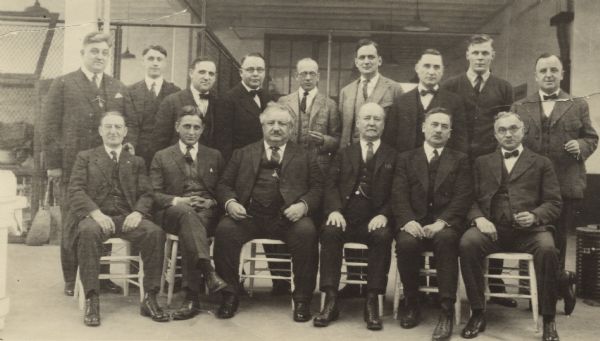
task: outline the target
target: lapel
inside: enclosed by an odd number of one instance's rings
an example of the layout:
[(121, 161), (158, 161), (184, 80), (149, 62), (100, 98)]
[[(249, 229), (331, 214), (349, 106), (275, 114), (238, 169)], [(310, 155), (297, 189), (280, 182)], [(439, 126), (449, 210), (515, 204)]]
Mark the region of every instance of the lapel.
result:
[(375, 165), (373, 173), (375, 176), (380, 168), (388, 158), (390, 152), (386, 145), (382, 142), (381, 142), (379, 147), (376, 153), (375, 154)]
[(448, 148), (444, 148), (440, 157), (440, 162), (438, 168), (434, 185), (434, 193), (438, 188), (443, 183), (450, 172), (455, 162), (454, 156)]
[(565, 114), (574, 103), (570, 98), (568, 94), (561, 90), (559, 93), (559, 97), (555, 104), (555, 105), (550, 116), (550, 126), (554, 126), (559, 119)]
[(299, 117), (300, 113), (298, 97), (298, 93), (296, 92), (292, 92), (286, 99), (288, 103), (288, 107), (292, 110), (292, 114), (297, 116), (295, 117)]
[(381, 100), (387, 90), (388, 86), (388, 82), (386, 78), (381, 75), (380, 75), (376, 85), (373, 90), (370, 97), (368, 98), (368, 102), (380, 103)]
[[(96, 111), (98, 106), (94, 104), (95, 102), (96, 95), (91, 83), (87, 78), (81, 69), (78, 69), (78, 75), (74, 77), (76, 84), (77, 82), (78, 87), (83, 95), (88, 101), (91, 107)], [(104, 82), (104, 75), (103, 80)], [(106, 105), (106, 103), (103, 104)]]
[(522, 155), (518, 159), (511, 172), (509, 175), (509, 181), (513, 181), (517, 179), (521, 175), (530, 167), (531, 167), (535, 160), (535, 154), (524, 148)]
[(283, 159), (281, 163), (281, 171), (283, 175), (285, 171), (290, 162), (295, 156), (297, 152), (297, 148), (295, 144), (289, 140), (286, 146), (285, 152), (283, 156)]
[(484, 163), (487, 164), (490, 169), (491, 172), (496, 180), (497, 184), (501, 184), (502, 178), (502, 167), (504, 167), (502, 153), (500, 148), (498, 147), (493, 154), (491, 154), (489, 158), (490, 163)]
[(325, 106), (325, 97), (319, 93), (317, 93), (313, 100), (313, 101), (310, 108), (309, 125), (309, 130), (312, 125), (314, 119), (317, 115), (320, 112), (321, 108)]
[(103, 144), (95, 149), (94, 154), (94, 162), (101, 172), (105, 178), (107, 183), (110, 183), (112, 180), (112, 171), (113, 163), (109, 156), (105, 151)]
[[(239, 86), (238, 91), (239, 92), (238, 99), (241, 106), (244, 107), (246, 112), (254, 116), (258, 116), (262, 108), (259, 108), (254, 100), (246, 90), (240, 82)], [(261, 105), (266, 105), (265, 100), (261, 99)]]
[(350, 157), (350, 163), (352, 167), (352, 174), (357, 174), (360, 166), (360, 162), (362, 161), (362, 148), (360, 143), (356, 143), (351, 145), (347, 148), (349, 148), (348, 152)]
[(413, 159), (413, 168), (424, 190), (427, 191), (429, 187), (428, 161), (423, 147), (419, 147), (415, 152)]
[(530, 117), (533, 121), (537, 128), (537, 131), (541, 131), (541, 115), (543, 115), (539, 94), (537, 91), (528, 97), (522, 104), (522, 107), (528, 112)]
[(176, 144), (171, 147), (170, 153), (172, 161), (177, 165), (180, 170), (183, 179), (185, 176), (185, 160), (179, 148), (179, 140)]
[(260, 140), (260, 141), (254, 144), (250, 150), (250, 155), (252, 163), (253, 171), (253, 175), (252, 179), (255, 179), (258, 173), (261, 159), (264, 148), (264, 140)]
[(131, 207), (135, 206), (135, 200), (132, 196), (134, 192), (134, 184), (130, 183), (133, 179), (132, 174), (132, 162), (133, 158), (129, 153), (123, 149), (119, 157), (119, 179), (121, 187), (125, 196)]
[(198, 144), (198, 149), (196, 161), (197, 167), (197, 171), (199, 180), (209, 192), (212, 192), (212, 189), (205, 184), (204, 178), (207, 171), (211, 172), (215, 170), (207, 170), (208, 164), (209, 163), (205, 161), (208, 160), (208, 154), (206, 148), (200, 144)]

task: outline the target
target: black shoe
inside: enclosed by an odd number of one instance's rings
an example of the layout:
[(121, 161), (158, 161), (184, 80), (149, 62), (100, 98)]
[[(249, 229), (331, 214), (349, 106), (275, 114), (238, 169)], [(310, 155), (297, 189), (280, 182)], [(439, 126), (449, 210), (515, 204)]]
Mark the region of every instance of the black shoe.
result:
[(273, 296), (277, 296), (290, 295), (291, 293), (291, 286), (290, 282), (283, 280), (273, 280), (273, 286), (271, 291), (271, 295)]
[(337, 320), (339, 316), (339, 311), (337, 305), (337, 299), (336, 295), (326, 294), (324, 306), (320, 313), (313, 319), (313, 325), (317, 327), (324, 327), (328, 326), (330, 322)]
[(170, 320), (169, 315), (165, 313), (159, 305), (156, 300), (156, 293), (145, 293), (143, 302), (141, 304), (140, 309), (140, 313), (142, 316), (151, 317), (152, 320), (156, 322), (167, 322)]
[(64, 295), (69, 296), (74, 296), (74, 292), (75, 282), (65, 282), (64, 289)]
[(566, 315), (571, 315), (575, 307), (576, 303), (575, 289), (576, 277), (574, 273), (570, 271), (565, 270), (562, 274), (559, 282), (560, 286), (559, 290), (564, 300), (564, 311)]
[(99, 299), (98, 295), (91, 295), (91, 297), (86, 299), (85, 304), (84, 323), (86, 326), (95, 327), (100, 325), (100, 312)]
[(382, 322), (379, 316), (379, 307), (378, 294), (370, 292), (367, 296), (365, 303), (364, 314), (364, 320), (367, 324), (367, 329), (372, 330), (382, 330), (383, 326)]
[(207, 288), (208, 288), (210, 293), (215, 293), (227, 287), (227, 283), (216, 274), (216, 272), (212, 271), (205, 275), (205, 281)]
[(366, 290), (363, 289), (365, 288), (361, 288), (361, 285), (355, 284), (347, 284), (341, 290), (340, 289), (337, 297), (341, 299), (355, 298), (364, 297), (366, 296)]
[(448, 310), (442, 309), (439, 317), (438, 322), (434, 330), (432, 337), (432, 341), (445, 341), (450, 340), (453, 330), (454, 315), (455, 313), (453, 308)]
[(122, 295), (123, 293), (123, 289), (119, 286), (110, 280), (106, 279), (107, 280), (101, 280), (100, 283), (100, 293), (109, 293), (113, 294)]
[(486, 327), (486, 321), (485, 316), (482, 312), (481, 314), (473, 314), (462, 331), (461, 333), (461, 337), (469, 339), (477, 337), (480, 332), (484, 332)]
[(559, 341), (560, 339), (556, 329), (556, 325), (555, 321), (551, 321), (549, 322), (544, 322), (543, 325), (543, 333), (542, 340), (545, 341)]
[(237, 296), (233, 294), (229, 293), (223, 294), (222, 302), (220, 306), (217, 311), (217, 317), (221, 319), (227, 319), (232, 318), (235, 314), (238, 308), (239, 304), (239, 300)]
[(515, 299), (504, 297), (492, 297), (489, 299), (489, 303), (500, 305), (506, 307), (512, 308), (516, 308), (518, 305), (517, 301)]
[(405, 306), (402, 308), (400, 318), (400, 326), (405, 329), (410, 329), (416, 327), (420, 323), (421, 319), (419, 303), (417, 302), (410, 302), (405, 299)]
[(310, 311), (310, 303), (308, 302), (295, 302), (294, 306), (293, 319), (296, 322), (305, 322), (309, 321), (312, 317)]
[(187, 297), (182, 303), (179, 309), (172, 314), (173, 320), (185, 320), (190, 319), (196, 316), (200, 311), (200, 306), (199, 301), (197, 296), (192, 296)]

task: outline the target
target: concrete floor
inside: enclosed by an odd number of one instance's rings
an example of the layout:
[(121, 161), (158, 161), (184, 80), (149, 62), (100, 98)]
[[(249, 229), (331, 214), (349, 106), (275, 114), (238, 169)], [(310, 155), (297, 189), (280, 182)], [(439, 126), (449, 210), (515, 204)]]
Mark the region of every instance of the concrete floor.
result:
[[(291, 318), (290, 301), (286, 298), (270, 296), (268, 282), (258, 282), (258, 291), (253, 298), (246, 297), (242, 299), (239, 312), (233, 319), (219, 320), (214, 315), (218, 302), (217, 296), (204, 298), (204, 311), (194, 319), (159, 324), (139, 315), (137, 291), (126, 297), (106, 294), (101, 297), (102, 326), (95, 328), (84, 327), (82, 320), (83, 312), (79, 309), (75, 300), (62, 294), (63, 286), (59, 263), (59, 248), (54, 246), (30, 247), (11, 243), (8, 249), (8, 293), (11, 303), (4, 330), (0, 330), (0, 340), (264, 340), (429, 340), (437, 319), (437, 311), (425, 306), (423, 324), (413, 329), (404, 331), (392, 317), (393, 276), (390, 277), (386, 299), (383, 331), (373, 332), (367, 330), (362, 319), (362, 299), (342, 301), (340, 319), (327, 328), (314, 328), (311, 323), (294, 323)], [(540, 340), (541, 333), (535, 334), (531, 313), (526, 310), (527, 301), (519, 301), (519, 307), (514, 309), (490, 305), (488, 311), (488, 328), (477, 340)], [(562, 340), (597, 340), (599, 331), (600, 309), (584, 305), (580, 299), (572, 317), (557, 315), (558, 330)], [(461, 325), (455, 328), (453, 340), (461, 340), (459, 333), (468, 317), (468, 302), (463, 298), (463, 319)], [(319, 298), (316, 294), (312, 307), (315, 314), (318, 310)], [(568, 269), (574, 269), (574, 259), (568, 259)], [(569, 250), (574, 250), (574, 241), (571, 237)], [(176, 296), (174, 306), (178, 305), (182, 297)], [(557, 307), (562, 311), (562, 300)], [(167, 298), (161, 297), (161, 305)]]

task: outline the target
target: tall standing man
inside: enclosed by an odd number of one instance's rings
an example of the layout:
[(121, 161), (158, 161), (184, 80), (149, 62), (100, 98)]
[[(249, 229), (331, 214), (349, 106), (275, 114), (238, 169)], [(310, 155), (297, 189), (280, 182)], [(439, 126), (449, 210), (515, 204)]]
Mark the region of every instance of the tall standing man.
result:
[(173, 93), (180, 91), (180, 88), (164, 79), (163, 72), (167, 59), (167, 52), (165, 48), (159, 45), (150, 45), (143, 50), (142, 55), (142, 62), (145, 72), (145, 78), (129, 87), (129, 91), (138, 120), (139, 130), (136, 154), (140, 156), (144, 159), (147, 166), (151, 163), (154, 152), (152, 149), (152, 137), (155, 124), (155, 118), (160, 104), (164, 98)]
[[(125, 85), (104, 72), (111, 55), (110, 50), (112, 46), (110, 36), (100, 32), (91, 32), (84, 37), (81, 52), (82, 65), (80, 69), (57, 78), (53, 81), (43, 104), (42, 127), (42, 150), (44, 154), (48, 178), (61, 181), (61, 211), (64, 218), (69, 210), (66, 190), (76, 155), (80, 151), (96, 147), (102, 143), (100, 136), (96, 133), (103, 113), (110, 111), (117, 111), (123, 114), (128, 128), (128, 141), (137, 142), (138, 122), (130, 96)], [(63, 238), (61, 242), (61, 262), (65, 284), (64, 293), (69, 296), (73, 296), (77, 264), (75, 254), (65, 241), (70, 232), (63, 229)], [(102, 281), (113, 293), (121, 290), (110, 281)]]
[[(560, 253), (560, 267), (564, 270), (565, 263), (568, 231), (574, 229), (575, 211), (578, 204), (583, 198), (586, 185), (586, 174), (585, 161), (597, 148), (598, 136), (591, 123), (587, 101), (582, 98), (575, 98), (560, 89), (560, 82), (563, 78), (563, 69), (561, 60), (555, 55), (544, 53), (536, 60), (535, 69), (535, 78), (540, 90), (532, 94), (524, 100), (513, 105), (513, 110), (521, 116), (526, 124), (527, 132), (523, 142), (525, 146), (540, 154), (549, 158), (552, 162), (560, 183), (563, 207), (560, 217), (556, 223), (555, 240)], [(576, 281), (573, 273), (565, 270), (561, 275), (561, 295), (564, 299), (564, 311), (569, 316), (575, 307), (575, 299), (572, 285)]]

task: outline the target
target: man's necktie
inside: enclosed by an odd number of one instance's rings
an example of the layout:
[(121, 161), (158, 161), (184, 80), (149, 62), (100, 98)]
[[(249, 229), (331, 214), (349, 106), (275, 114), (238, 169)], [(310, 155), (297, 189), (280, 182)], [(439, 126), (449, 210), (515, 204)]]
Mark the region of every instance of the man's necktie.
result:
[(367, 142), (367, 147), (366, 158), (365, 163), (369, 163), (373, 158), (374, 157), (373, 142)]
[(368, 84), (370, 81), (369, 79), (365, 79), (363, 82), (362, 92), (363, 96), (363, 99), (366, 101), (368, 97), (368, 92), (367, 90)]
[(429, 163), (430, 167), (430, 169), (435, 167), (436, 171), (439, 164), (439, 161), (440, 157), (437, 149), (434, 149), (432, 158), (431, 159)]
[(481, 90), (483, 83), (483, 78), (482, 76), (478, 74), (476, 78), (475, 83), (474, 89), (477, 95), (478, 94), (482, 91)]
[(256, 90), (250, 90), (249, 93), (251, 97), (257, 105), (260, 109), (261, 107), (261, 101), (260, 97), (262, 93), (262, 89), (258, 89)]
[(306, 113), (307, 97), (309, 93), (308, 91), (304, 91), (304, 93), (302, 99), (300, 103), (299, 108), (301, 112)]
[(438, 94), (437, 93), (437, 91), (432, 89), (423, 89), (419, 91), (420, 96), (425, 96), (429, 94), (434, 95)]
[(152, 94), (153, 98), (156, 98), (158, 94), (157, 93), (157, 86), (156, 82), (154, 82), (151, 84), (151, 88), (150, 90)]
[(92, 77), (92, 81), (93, 85), (95, 88), (99, 88), (98, 79), (99, 78), (97, 73), (94, 73)]
[(507, 159), (514, 157), (518, 157), (519, 153), (519, 150), (516, 149), (510, 152), (505, 152), (504, 154), (504, 158)]
[(281, 155), (280, 157), (279, 150), (280, 148), (276, 146), (271, 146), (270, 148), (272, 152), (271, 155), (271, 161), (276, 164), (279, 164), (281, 160)]
[(113, 175), (112, 173), (113, 178), (119, 177), (118, 176), (118, 165), (119, 167), (117, 155), (116, 151), (112, 150), (111, 152), (110, 150), (111, 159), (113, 163), (113, 167), (112, 169)]
[(209, 100), (210, 98), (209, 93), (199, 93), (199, 98), (203, 100)]
[(558, 98), (558, 94), (556, 93), (549, 95), (543, 95), (543, 99), (544, 101), (553, 100), (557, 100)]
[(184, 156), (185, 161), (189, 164), (192, 165), (194, 161), (192, 155), (191, 156), (191, 151), (193, 148), (193, 146), (191, 145), (186, 145), (186, 152)]

